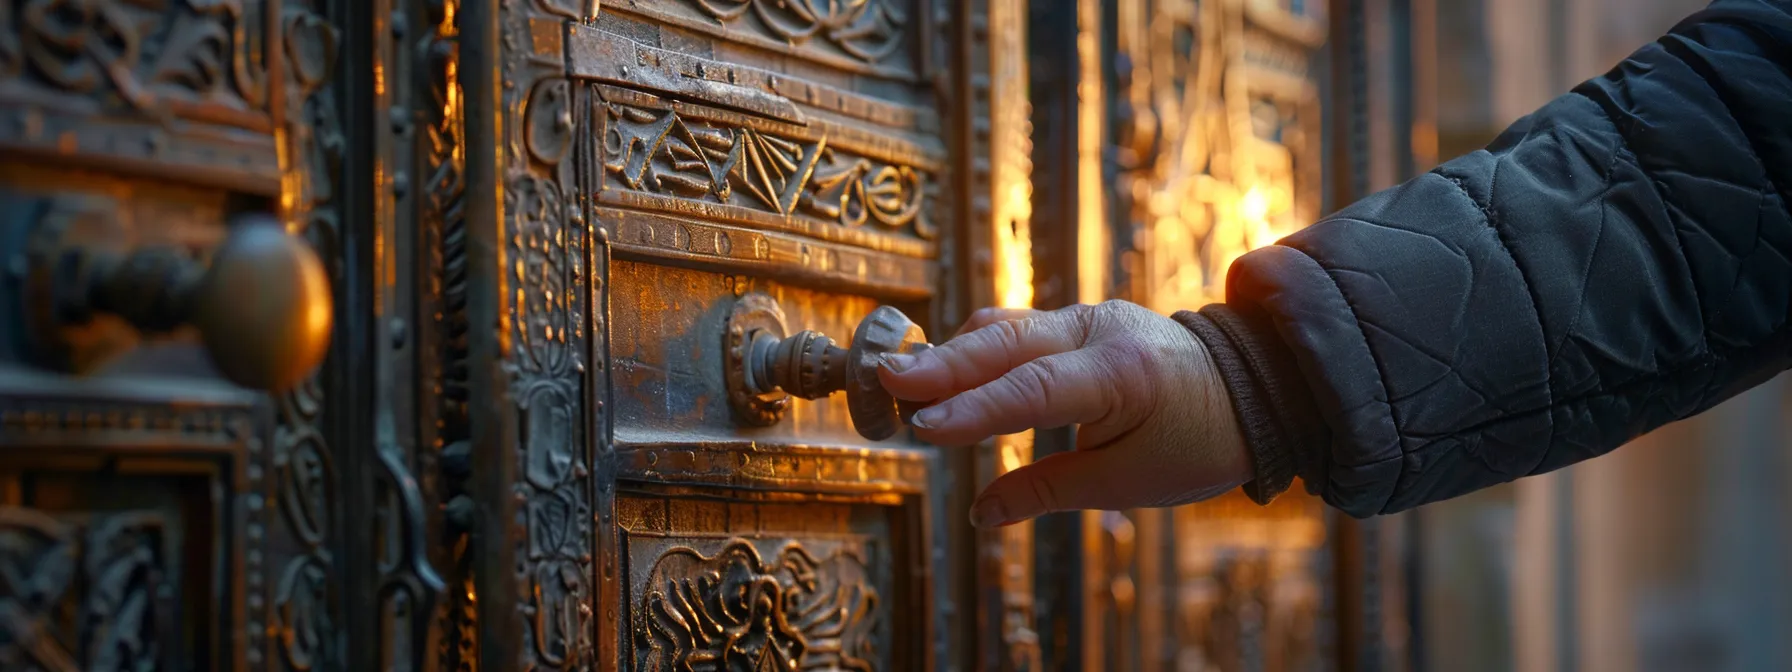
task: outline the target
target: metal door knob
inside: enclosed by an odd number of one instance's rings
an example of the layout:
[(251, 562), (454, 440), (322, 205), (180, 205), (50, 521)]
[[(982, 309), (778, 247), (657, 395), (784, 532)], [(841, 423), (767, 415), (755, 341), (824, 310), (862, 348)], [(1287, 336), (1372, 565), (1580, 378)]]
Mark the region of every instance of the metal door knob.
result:
[(839, 347), (832, 338), (814, 331), (803, 331), (787, 337), (782, 313), (770, 296), (750, 293), (736, 304), (725, 335), (726, 376), (731, 407), (744, 422), (765, 427), (780, 421), (791, 396), (816, 400), (844, 390), (855, 429), (868, 440), (884, 440), (894, 435), (919, 407), (894, 399), (880, 384), (876, 372), (884, 353), (914, 353), (929, 347), (919, 326), (894, 307), (880, 306), (858, 324), (849, 347)]
[(119, 250), (64, 241), (36, 254), (32, 277), (39, 281), (31, 292), (39, 335), (55, 345), (62, 327), (86, 323), (99, 314), (115, 315), (143, 333), (168, 333), (189, 325), (196, 330), (214, 366), (225, 378), (248, 388), (271, 391), (287, 390), (311, 375), (326, 356), (333, 316), (328, 277), (318, 256), (306, 241), (288, 234), (271, 216), (254, 216), (236, 222), (206, 263), (179, 246), (155, 245)]

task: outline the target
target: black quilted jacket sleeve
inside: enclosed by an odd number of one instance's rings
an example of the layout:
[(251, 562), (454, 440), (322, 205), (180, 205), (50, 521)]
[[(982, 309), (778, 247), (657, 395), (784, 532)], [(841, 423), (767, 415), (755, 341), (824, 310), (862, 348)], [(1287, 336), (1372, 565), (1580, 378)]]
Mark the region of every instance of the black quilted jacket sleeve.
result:
[(1660, 425), (1692, 415), (1777, 374), (1792, 364), (1792, 208), (1792, 0), (1719, 0), (1601, 77), (1587, 82), (1508, 129), (1493, 145), (1359, 203), (1232, 266), (1227, 303), (1177, 317), (1208, 341), (1247, 423), (1259, 470), (1250, 495), (1264, 502), (1289, 486), (1295, 474), (1331, 504), (1356, 517), (1398, 511), (1594, 457)]

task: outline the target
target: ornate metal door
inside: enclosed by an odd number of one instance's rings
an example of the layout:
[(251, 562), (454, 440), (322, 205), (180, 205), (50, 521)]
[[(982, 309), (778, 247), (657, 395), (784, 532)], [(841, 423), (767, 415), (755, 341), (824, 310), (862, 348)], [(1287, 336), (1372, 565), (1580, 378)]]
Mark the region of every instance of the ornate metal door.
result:
[[(968, 499), (994, 475), (1066, 444), (1061, 431), (945, 450), (913, 444), (869, 369), (878, 352), (925, 347), (979, 306), (1098, 300), (1115, 293), (1168, 308), (1206, 296), (1231, 241), (1259, 234), (1260, 219), (1314, 215), (1314, 96), (1301, 68), (1320, 33), (1312, 4), (1293, 0), (1080, 4), (1066, 40), (1050, 53), (1096, 64), (1042, 85), (1112, 96), (1030, 96), (1025, 0), (359, 0), (16, 0), (0, 3), (0, 607), (0, 669), (574, 670), (969, 669), (1303, 669), (1312, 659), (1321, 525), (1312, 499), (1291, 498), (1266, 511), (1226, 501), (1177, 511), (1069, 515), (983, 533), (968, 528)], [(1038, 196), (1050, 225), (1033, 232), (1032, 130), (1029, 100), (1070, 101), (1079, 133), (1072, 152), (1043, 146), (1045, 175), (1075, 175)], [(1126, 186), (1112, 202), (1099, 198), (1105, 169)], [(1138, 282), (1088, 284), (1107, 265)]]
[(367, 446), (335, 389), (351, 356), (354, 301), (343, 301), (352, 245), (337, 211), (343, 193), (333, 182), (341, 158), (340, 109), (333, 88), (343, 36), (321, 9), (309, 2), (45, 1), (0, 2), (0, 253), (8, 270), (0, 280), (0, 613), (0, 668), (29, 670), (310, 668), (343, 662), (336, 628), (351, 622), (343, 617), (342, 563), (351, 561), (338, 520), (341, 474), (363, 468), (342, 458)]
[(465, 122), (466, 236), (445, 256), (465, 262), (466, 367), (468, 436), (466, 561), (453, 576), (457, 647), (489, 669), (931, 669), (967, 660), (975, 637), (973, 540), (960, 514), (973, 480), (971, 452), (938, 452), (907, 439), (899, 408), (877, 385), (873, 368), (878, 352), (913, 349), (995, 295), (997, 220), (1010, 232), (1025, 223), (1025, 102), (1018, 1), (866, 0), (852, 3), (756, 0), (640, 0), (618, 3), (470, 0), (459, 7), (458, 79)]

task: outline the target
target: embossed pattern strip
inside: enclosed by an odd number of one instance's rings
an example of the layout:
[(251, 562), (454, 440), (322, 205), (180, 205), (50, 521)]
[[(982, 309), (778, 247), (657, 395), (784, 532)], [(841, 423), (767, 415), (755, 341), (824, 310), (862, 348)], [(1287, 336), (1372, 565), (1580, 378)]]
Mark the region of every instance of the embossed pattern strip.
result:
[(863, 493), (867, 492), (922, 493), (927, 487), (929, 464), (925, 454), (906, 450), (835, 448), (787, 445), (763, 448), (747, 442), (713, 442), (702, 444), (664, 443), (632, 443), (618, 446), (621, 474), (627, 478), (657, 482), (805, 492)]
[(936, 265), (926, 260), (733, 226), (715, 224), (636, 211), (604, 209), (599, 216), (611, 226), (617, 255), (624, 260), (646, 258), (694, 264), (717, 270), (745, 272), (772, 278), (838, 283), (845, 289), (896, 298), (918, 298), (933, 295)]
[(939, 235), (931, 217), (929, 174), (915, 167), (876, 160), (831, 146), (826, 136), (809, 139), (695, 118), (673, 109), (656, 109), (611, 101), (606, 105), (607, 126), (603, 142), (604, 169), (609, 176), (603, 196), (605, 202), (632, 207), (662, 209), (695, 217), (732, 220), (916, 256), (930, 256), (930, 246), (923, 242)]
[(654, 22), (668, 24), (855, 73), (867, 74), (902, 81), (915, 81), (917, 75), (907, 57), (911, 14), (917, 10), (909, 0), (860, 0), (853, 2), (835, 2), (828, 0), (629, 0), (604, 6), (604, 10), (634, 14)]
[[(273, 50), (308, 44), (301, 35), (267, 34), (272, 25), (285, 32), (306, 27), (289, 21), (269, 22), (265, 2), (151, 2), (124, 0), (91, 0), (75, 3), (52, 0), (27, 0), (0, 4), (0, 71), (9, 85), (0, 88), (0, 145), (57, 156), (109, 157), (123, 164), (113, 168), (148, 170), (155, 166), (179, 166), (197, 179), (269, 194), (278, 186), (278, 173), (272, 141), (271, 88), (266, 66), (276, 55)], [(312, 53), (292, 52), (284, 56), (300, 65), (289, 73), (295, 89), (305, 90), (328, 74), (304, 66), (320, 62)]]

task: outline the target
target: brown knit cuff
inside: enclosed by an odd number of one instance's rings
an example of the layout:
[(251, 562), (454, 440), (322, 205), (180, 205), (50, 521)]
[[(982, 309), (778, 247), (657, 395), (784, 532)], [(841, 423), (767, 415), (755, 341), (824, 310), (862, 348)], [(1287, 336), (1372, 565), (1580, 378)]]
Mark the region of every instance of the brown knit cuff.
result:
[(1295, 476), (1302, 476), (1310, 490), (1317, 486), (1318, 456), (1322, 452), (1330, 433), (1321, 420), (1295, 362), (1267, 317), (1224, 304), (1211, 304), (1198, 312), (1182, 311), (1173, 316), (1206, 344), (1232, 399), (1234, 410), (1252, 456), (1256, 476), (1242, 488), (1258, 504), (1267, 504), (1290, 487)]

